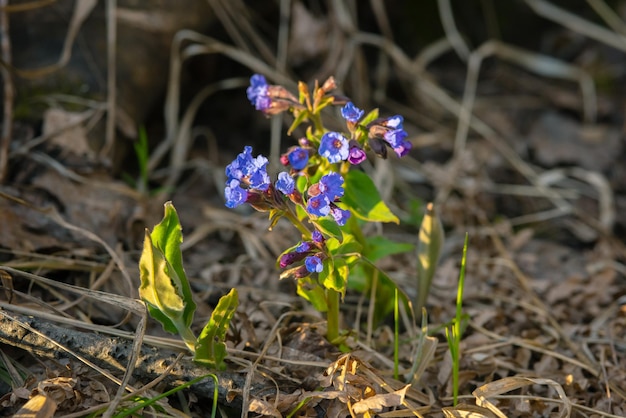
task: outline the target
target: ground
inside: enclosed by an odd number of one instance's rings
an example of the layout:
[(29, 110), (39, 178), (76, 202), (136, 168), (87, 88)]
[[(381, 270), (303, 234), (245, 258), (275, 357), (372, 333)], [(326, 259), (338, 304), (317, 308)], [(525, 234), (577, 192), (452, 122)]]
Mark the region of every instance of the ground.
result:
[[(14, 61), (3, 43), (4, 108), (0, 197), (0, 327), (1, 415), (20, 417), (27, 407), (43, 416), (145, 415), (210, 416), (214, 398), (221, 416), (388, 416), (471, 417), (626, 416), (626, 401), (626, 150), (624, 146), (624, 87), (626, 62), (621, 39), (623, 3), (568, 4), (551, 10), (540, 0), (503, 4), (490, 1), (420, 5), (401, 1), (360, 3), (294, 2), (281, 22), (279, 5), (269, 1), (254, 5), (211, 3), (211, 10), (190, 0), (195, 12), (177, 22), (174, 10), (118, 4), (118, 42), (108, 56), (103, 26), (116, 11), (96, 4), (83, 10), (61, 1), (55, 11), (92, 17), (70, 21), (79, 30), (72, 58), (47, 75), (29, 71), (40, 56), (23, 46), (15, 47)], [(275, 258), (302, 238), (285, 219), (269, 230), (268, 214), (243, 206), (234, 210), (224, 207), (224, 168), (247, 144), (268, 157), (275, 173), (279, 155), (306, 133), (302, 128), (287, 136), (291, 115), (269, 118), (251, 107), (244, 90), (254, 72), (297, 95), (296, 82), (302, 79), (310, 88), (333, 75), (338, 82), (337, 95), (346, 96), (363, 109), (379, 108), (381, 116), (402, 115), (413, 148), (407, 157), (369, 158), (362, 166), (400, 222), (366, 225), (364, 234), (418, 246), (421, 220), (430, 201), (444, 228), (445, 239), (422, 321), (412, 318), (408, 305), (401, 304), (398, 339), (392, 314), (380, 318), (374, 308), (391, 295), (388, 281), (360, 292), (354, 284), (341, 302), (343, 342), (327, 342), (325, 316), (297, 295), (295, 281), (281, 276)], [(240, 302), (226, 335), (226, 369), (215, 372), (193, 362), (180, 338), (165, 332), (138, 301), (139, 263), (145, 232), (161, 220), (165, 201), (174, 202), (183, 229), (182, 257), (197, 308), (192, 327), (198, 334), (223, 295), (236, 288)], [(418, 293), (418, 256), (413, 249), (383, 257), (376, 263), (411, 300)], [(464, 239), (468, 236), (462, 311), (464, 317), (459, 356), (459, 405), (453, 406), (453, 357), (444, 333), (455, 316)], [(25, 45), (24, 14), (0, 9), (13, 26), (0, 34), (13, 45)], [(325, 113), (330, 129), (340, 129), (341, 117), (331, 111)], [(117, 79), (106, 78), (106, 68), (117, 55)], [(118, 84), (115, 96), (104, 80)], [(86, 70), (95, 80), (81, 79)]]

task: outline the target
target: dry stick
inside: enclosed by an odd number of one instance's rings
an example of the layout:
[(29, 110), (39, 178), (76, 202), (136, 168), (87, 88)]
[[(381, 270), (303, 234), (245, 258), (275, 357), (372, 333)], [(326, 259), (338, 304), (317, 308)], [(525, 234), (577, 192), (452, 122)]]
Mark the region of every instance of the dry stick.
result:
[(8, 0), (0, 0), (0, 54), (3, 63), (0, 67), (0, 73), (2, 77), (4, 90), (4, 100), (3, 104), (4, 110), (3, 121), (0, 140), (0, 184), (3, 184), (8, 174), (8, 160), (9, 150), (12, 134), (13, 112), (13, 104), (15, 92), (10, 71), (7, 66), (11, 64), (12, 60), (11, 55), (11, 45), (9, 35), (9, 19), (7, 10)]

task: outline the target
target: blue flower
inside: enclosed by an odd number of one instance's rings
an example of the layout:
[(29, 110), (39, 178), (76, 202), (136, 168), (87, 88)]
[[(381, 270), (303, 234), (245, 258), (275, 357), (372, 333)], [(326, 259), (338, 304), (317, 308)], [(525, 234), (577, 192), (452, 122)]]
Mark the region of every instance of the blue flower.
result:
[(234, 179), (241, 180), (244, 176), (244, 170), (247, 165), (251, 162), (252, 158), (251, 154), (252, 150), (252, 147), (246, 145), (243, 152), (238, 155), (235, 160), (228, 165), (225, 170), (228, 179)]
[(400, 115), (396, 115), (386, 119), (384, 123), (384, 125), (390, 128), (394, 129), (398, 129), (402, 130), (403, 128), (403, 117)]
[(364, 115), (364, 111), (356, 107), (352, 102), (348, 102), (341, 110), (342, 117), (348, 121), (348, 122), (355, 123)]
[(295, 252), (300, 253), (306, 253), (310, 251), (312, 246), (310, 241), (303, 241), (295, 248)]
[(389, 144), (399, 157), (406, 155), (412, 148), (412, 144), (405, 139), (408, 135), (406, 131), (402, 129), (395, 129), (385, 132), (383, 139)]
[(267, 190), (270, 184), (270, 179), (266, 169), (268, 162), (267, 158), (260, 155), (255, 158), (251, 156), (252, 147), (246, 146), (243, 152), (239, 154), (233, 162), (227, 166), (225, 172), (229, 181), (235, 179), (244, 184), (248, 184), (250, 188), (265, 191)]
[(305, 168), (308, 163), (309, 157), (308, 151), (304, 148), (299, 147), (295, 147), (290, 153), (289, 151), (288, 158), (289, 162), (293, 168), (297, 170), (301, 170)]
[(277, 189), (286, 195), (289, 195), (293, 193), (295, 186), (295, 182), (293, 178), (286, 172), (280, 172), (278, 175), (278, 179), (275, 185)]
[(318, 152), (321, 156), (327, 158), (330, 163), (336, 163), (340, 161), (344, 161), (348, 158), (349, 152), (349, 145), (348, 140), (339, 133), (335, 132), (329, 132), (322, 135), (321, 143)]
[(332, 172), (328, 174), (321, 177), (318, 187), (321, 194), (327, 197), (330, 202), (340, 198), (344, 195), (344, 190), (343, 188), (344, 180), (341, 175), (335, 172)]
[(323, 235), (318, 230), (314, 230), (312, 234), (312, 240), (317, 243), (322, 243), (324, 239)]
[(322, 194), (315, 196), (310, 198), (307, 203), (307, 209), (306, 209), (308, 213), (317, 216), (324, 216), (330, 214), (330, 202), (326, 196)]
[(269, 86), (264, 76), (259, 74), (254, 74), (250, 79), (250, 86), (246, 89), (247, 96), (250, 102), (254, 105), (257, 110), (264, 111), (268, 110), (270, 108), (272, 101), (268, 94), (268, 88)]
[(265, 166), (254, 171), (249, 177), (250, 188), (258, 190), (265, 191), (268, 189), (271, 182), (268, 174), (265, 169)]
[(331, 203), (330, 206), (330, 211), (333, 217), (339, 226), (344, 226), (351, 214), (349, 210), (344, 210)]
[(383, 136), (384, 140), (393, 148), (399, 146), (405, 139), (408, 135), (407, 132), (402, 129), (394, 129), (385, 132)]
[(305, 260), (305, 265), (307, 270), (312, 273), (321, 273), (323, 270), (323, 264), (321, 259), (317, 256), (313, 255), (314, 256), (308, 256)]
[(240, 187), (240, 182), (236, 179), (231, 179), (227, 184), (225, 189), (226, 207), (233, 208), (245, 203), (248, 196), (248, 192), (244, 189)]

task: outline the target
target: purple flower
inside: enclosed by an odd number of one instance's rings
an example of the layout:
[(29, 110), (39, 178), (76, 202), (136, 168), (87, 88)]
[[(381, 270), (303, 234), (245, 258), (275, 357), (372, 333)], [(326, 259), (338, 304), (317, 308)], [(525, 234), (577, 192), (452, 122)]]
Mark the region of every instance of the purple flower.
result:
[(341, 110), (342, 117), (348, 121), (348, 122), (355, 123), (364, 115), (364, 111), (356, 107), (352, 102), (348, 102)]
[(330, 202), (342, 197), (344, 194), (343, 183), (344, 185), (344, 180), (341, 175), (335, 172), (332, 172), (320, 178), (318, 187), (321, 194), (327, 197)]
[(278, 175), (278, 179), (275, 184), (276, 188), (278, 190), (286, 195), (289, 195), (293, 193), (295, 186), (295, 182), (291, 176), (286, 172), (280, 172)]
[(348, 160), (351, 164), (355, 165), (359, 164), (365, 160), (366, 158), (366, 154), (364, 150), (357, 144), (355, 144), (350, 147), (349, 152)]
[(264, 76), (263, 75), (255, 74), (250, 79), (250, 86), (246, 89), (247, 96), (250, 102), (254, 105), (257, 110), (264, 111), (268, 110), (270, 108), (272, 101), (268, 94), (268, 88), (269, 86)]
[(240, 187), (240, 182), (236, 179), (231, 179), (227, 184), (226, 189), (225, 187), (226, 206), (230, 208), (233, 208), (245, 203), (248, 196), (248, 192), (244, 189)]
[(293, 252), (289, 252), (284, 254), (280, 257), (279, 264), (281, 268), (284, 268), (296, 262), (300, 261), (308, 255), (304, 253)]
[(309, 154), (307, 150), (300, 147), (296, 147), (288, 153), (288, 160), (292, 167), (297, 170), (301, 170), (305, 168), (308, 162), (309, 158)]
[(317, 243), (322, 243), (324, 239), (323, 235), (318, 230), (314, 230), (312, 234), (312, 240)]
[(344, 210), (331, 203), (330, 206), (330, 211), (333, 217), (339, 226), (344, 226), (351, 214), (349, 210)]
[(326, 196), (322, 194), (315, 196), (310, 198), (307, 203), (307, 212), (316, 216), (324, 216), (329, 214), (330, 210), (330, 202)]
[(323, 264), (321, 259), (317, 256), (308, 256), (305, 260), (305, 265), (307, 270), (312, 273), (321, 273), (323, 270)]
[(344, 161), (348, 158), (349, 150), (348, 140), (339, 133), (335, 132), (329, 132), (322, 135), (321, 143), (318, 152), (321, 156), (327, 158), (329, 162), (336, 163), (340, 161)]

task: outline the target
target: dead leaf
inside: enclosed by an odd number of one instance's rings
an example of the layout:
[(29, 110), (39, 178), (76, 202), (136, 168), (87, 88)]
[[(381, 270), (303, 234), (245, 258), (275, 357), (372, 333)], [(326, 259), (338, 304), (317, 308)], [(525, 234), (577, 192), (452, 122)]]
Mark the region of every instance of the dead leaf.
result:
[(37, 395), (29, 400), (14, 416), (14, 418), (49, 418), (53, 417), (57, 409), (57, 405), (55, 401), (48, 397), (43, 395)]
[(375, 395), (355, 403), (352, 406), (353, 412), (359, 414), (369, 412), (381, 412), (383, 408), (400, 406), (403, 402), (407, 391), (410, 385), (406, 385), (404, 388), (390, 393)]
[(43, 135), (50, 135), (50, 143), (58, 147), (62, 150), (60, 155), (65, 156), (69, 154), (91, 158), (95, 155), (88, 144), (87, 131), (81, 122), (86, 119), (86, 113), (71, 112), (56, 108), (51, 108), (44, 113), (43, 130)]
[(258, 399), (252, 399), (249, 405), (249, 411), (252, 412), (258, 413), (264, 416), (269, 416), (273, 417), (282, 418), (282, 414), (272, 405), (269, 402)]

